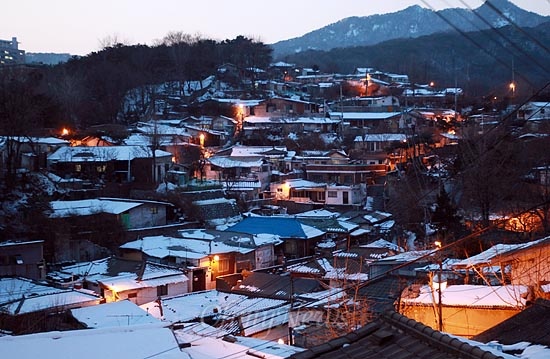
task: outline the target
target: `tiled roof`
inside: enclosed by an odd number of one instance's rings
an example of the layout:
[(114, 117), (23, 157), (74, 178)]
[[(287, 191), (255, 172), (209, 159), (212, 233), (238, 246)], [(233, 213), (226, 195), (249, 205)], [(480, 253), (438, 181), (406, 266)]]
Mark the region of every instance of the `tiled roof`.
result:
[(346, 335), (332, 340), (303, 352), (292, 355), (290, 358), (297, 359), (323, 358), (338, 359), (343, 358), (348, 359), (352, 358), (371, 359), (398, 359), (421, 358), (440, 359), (471, 358), (495, 359), (500, 357), (492, 353), (471, 345), (459, 339), (434, 330), (422, 324), (395, 312), (386, 312), (375, 321), (357, 330)]
[(394, 275), (385, 275), (374, 279), (359, 288), (358, 294), (368, 300), (369, 310), (375, 313), (381, 313), (394, 308), (394, 302), (398, 299), (402, 292), (411, 282)]

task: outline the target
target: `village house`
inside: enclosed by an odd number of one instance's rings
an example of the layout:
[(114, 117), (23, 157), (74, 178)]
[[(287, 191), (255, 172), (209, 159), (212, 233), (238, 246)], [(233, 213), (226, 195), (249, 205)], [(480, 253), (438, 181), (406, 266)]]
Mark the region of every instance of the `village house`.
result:
[[(470, 338), (517, 314), (525, 308), (527, 300), (528, 287), (521, 285), (502, 285), (498, 286), (478, 285), (448, 285), (444, 282), (438, 283), (434, 285), (414, 285), (407, 288), (403, 291), (399, 302), (399, 312), (409, 318), (413, 319), (433, 328), (441, 330), (454, 335)], [(441, 295), (438, 293), (441, 287)]]
[(99, 197), (90, 199), (66, 201), (50, 201), (50, 208), (46, 213), (49, 218), (49, 223), (53, 228), (47, 260), (55, 262), (74, 261), (88, 261), (103, 258), (113, 253), (122, 242), (155, 232), (172, 232), (182, 225), (181, 215), (172, 204), (166, 202), (120, 198)]
[(360, 227), (358, 224), (346, 220), (346, 218), (340, 218), (340, 213), (331, 211), (324, 209), (317, 209), (309, 211), (294, 214), (296, 215), (294, 216), (303, 223), (316, 228), (325, 232), (325, 241), (318, 244), (318, 251), (320, 251), (321, 247), (326, 250), (346, 249), (351, 246), (351, 234)]
[(95, 295), (88, 291), (71, 288), (61, 288), (25, 278), (17, 277), (0, 277), (0, 330), (12, 332), (14, 334), (21, 334), (62, 329), (64, 320), (63, 315), (68, 309), (99, 304), (101, 299), (99, 295)]
[(7, 169), (8, 160), (12, 168), (30, 171), (36, 171), (47, 167), (47, 157), (62, 147), (68, 147), (70, 142), (66, 140), (53, 137), (34, 137), (12, 136), (5, 137), (0, 136), (0, 169)]
[(44, 240), (37, 240), (17, 241), (13, 240), (0, 242), (0, 276), (18, 276), (38, 280), (45, 278), (45, 266), (43, 250)]
[(206, 358), (239, 357), (244, 355), (263, 358), (278, 359), (283, 359), (288, 357), (293, 354), (303, 351), (304, 349), (282, 343), (281, 334), (282, 330), (275, 330), (272, 328), (266, 331), (256, 334), (251, 337), (247, 337), (238, 335), (233, 335), (227, 329), (210, 326), (202, 322), (187, 323), (182, 327), (177, 325), (174, 334), (180, 346), (182, 353), (191, 358), (197, 358), (201, 357)]
[(86, 216), (92, 216), (101, 214), (114, 216), (121, 225), (127, 230), (166, 225), (169, 213), (172, 209), (172, 204), (166, 202), (143, 200), (139, 200), (120, 198), (112, 198), (101, 197), (93, 199), (64, 201), (62, 200), (49, 202), (52, 211), (49, 217), (53, 219)]
[(537, 130), (541, 127), (550, 119), (550, 102), (527, 102), (520, 107), (517, 113), (517, 119), (521, 121), (526, 121), (527, 126), (532, 130)]
[(287, 98), (274, 96), (254, 107), (253, 115), (260, 117), (278, 117), (301, 116), (319, 113), (319, 104), (313, 102), (305, 101), (295, 98)]
[(59, 176), (66, 178), (81, 178), (96, 184), (107, 183), (130, 183), (151, 186), (163, 180), (172, 163), (172, 153), (156, 149), (154, 156), (151, 149), (145, 146), (109, 146), (107, 147), (63, 147), (48, 156), (48, 169)]
[[(127, 146), (138, 146), (151, 149), (154, 147), (172, 154), (172, 162), (179, 164), (186, 163), (190, 157), (199, 157), (199, 147), (205, 145), (219, 145), (219, 137), (217, 142), (213, 135), (209, 136), (205, 135), (210, 132), (216, 132), (209, 127), (212, 125), (205, 126), (200, 120), (193, 117), (188, 117), (183, 120), (156, 120), (148, 122), (140, 122), (135, 125), (130, 136), (123, 141)], [(186, 121), (191, 121), (191, 119), (197, 119), (188, 126)]]
[(188, 293), (188, 279), (184, 272), (177, 268), (145, 260), (138, 261), (115, 257), (110, 257), (95, 261), (79, 263), (61, 268), (48, 274), (48, 279), (58, 284), (66, 286), (79, 287), (93, 291), (103, 298), (105, 302), (109, 303), (127, 299), (138, 305), (146, 303), (161, 297)]
[(341, 119), (345, 128), (346, 126), (358, 128), (367, 128), (371, 131), (381, 132), (385, 132), (389, 131), (396, 132), (400, 129), (400, 121), (402, 116), (402, 112), (343, 112), (333, 111), (329, 113), (331, 119)]
[(304, 174), (304, 178), (316, 182), (322, 182), (332, 184), (349, 185), (363, 185), (367, 183), (372, 183), (376, 177), (385, 175), (389, 167), (387, 164), (374, 164), (368, 163), (362, 160), (353, 160), (343, 151), (332, 150), (321, 152), (304, 152), (292, 158), (290, 166), (287, 164), (293, 170), (302, 170)]
[(130, 300), (126, 299), (115, 302), (105, 303), (93, 306), (78, 308), (74, 308), (68, 311), (70, 315), (78, 324), (79, 328), (86, 329), (97, 329), (121, 327), (140, 326), (151, 324), (161, 324), (160, 320), (151, 316), (144, 310)]
[(370, 278), (374, 278), (390, 274), (398, 275), (405, 278), (416, 278), (417, 274), (416, 269), (433, 262), (433, 256), (436, 250), (419, 250), (415, 251), (409, 251), (376, 259), (369, 264), (369, 274)]
[(180, 230), (181, 237), (171, 237), (161, 236), (147, 237), (123, 244), (120, 248), (123, 257), (135, 260), (147, 260), (179, 267), (185, 270), (190, 280), (189, 285), (189, 291), (198, 291), (215, 288), (216, 278), (220, 276), (248, 270), (264, 268), (274, 265), (277, 261), (276, 249), (283, 242), (275, 236), (266, 234), (250, 235), (228, 231), (223, 231), (196, 229)]
[(239, 191), (247, 193), (247, 199), (258, 199), (262, 197), (262, 192), (268, 188), (271, 178), (271, 172), (273, 167), (279, 167), (279, 163), (284, 157), (286, 153), (286, 147), (254, 146), (234, 146), (227, 149), (219, 151), (215, 154), (207, 159), (208, 166), (205, 171), (207, 179), (218, 181), (223, 185), (224, 189), (231, 191)]
[(251, 116), (244, 119), (244, 130), (245, 138), (250, 139), (261, 139), (266, 132), (271, 135), (274, 139), (278, 137), (282, 138), (291, 134), (316, 133), (335, 133), (339, 131), (341, 122), (339, 119), (333, 119), (326, 117), (316, 116), (304, 117), (306, 116), (288, 117), (256, 116)]
[(227, 330), (232, 334), (264, 338), (275, 328), (281, 327), (279, 333), (288, 333), (286, 327), (290, 305), (289, 301), (280, 299), (260, 298), (244, 295), (209, 290), (165, 298), (142, 305), (141, 308), (146, 310), (151, 316), (173, 323), (180, 323), (199, 322), (212, 323)]
[(157, 356), (161, 353), (165, 356), (176, 357), (182, 354), (174, 334), (165, 323), (126, 327), (55, 331), (27, 335), (9, 336), (0, 336), (0, 344), (3, 356), (26, 358), (45, 357), (50, 358), (67, 357), (85, 359), (94, 359), (100, 357), (115, 357), (119, 358)]
[(257, 235), (264, 233), (275, 235), (284, 241), (283, 248), (283, 253), (286, 258), (299, 258), (315, 254), (315, 247), (318, 242), (323, 239), (325, 232), (302, 223), (297, 218), (272, 216), (267, 217), (259, 216), (249, 216), (228, 228), (230, 231)]
[(470, 283), (475, 283), (491, 285), (504, 285), (508, 284), (530, 286), (533, 290), (532, 296), (529, 301), (534, 301), (536, 297), (544, 296), (546, 291), (541, 291), (541, 286), (550, 282), (550, 236), (530, 242), (517, 244), (498, 244), (476, 255), (457, 262), (453, 264), (453, 269), (465, 271), (467, 277), (466, 281)]

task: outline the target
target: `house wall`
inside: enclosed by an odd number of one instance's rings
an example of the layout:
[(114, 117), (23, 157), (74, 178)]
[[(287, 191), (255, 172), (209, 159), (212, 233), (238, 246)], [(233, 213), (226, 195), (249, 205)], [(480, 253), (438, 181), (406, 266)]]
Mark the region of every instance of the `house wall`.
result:
[(161, 226), (167, 224), (166, 219), (166, 206), (161, 204), (145, 203), (138, 207), (134, 208), (129, 211), (129, 219), (127, 223), (123, 222), (127, 227), (127, 229), (133, 229), (146, 227)]
[(522, 255), (512, 259), (508, 263), (512, 266), (511, 275), (511, 284), (532, 285), (537, 285), (542, 282), (546, 282), (550, 281), (550, 246), (544, 246), (546, 247), (533, 248), (530, 250), (523, 251)]
[(320, 238), (300, 239), (285, 239), (282, 247), (284, 255), (287, 259), (291, 259), (304, 257), (316, 254), (315, 253), (315, 246), (320, 239)]
[(327, 205), (348, 205), (361, 204), (362, 201), (366, 194), (362, 195), (360, 188), (352, 187), (327, 187), (326, 202)]
[(347, 184), (347, 185), (365, 183), (370, 176), (372, 176), (373, 171), (379, 170), (385, 172), (387, 167), (383, 166), (375, 166), (366, 164), (356, 165), (333, 165), (309, 164), (306, 167), (307, 179), (312, 181), (321, 182)]
[[(442, 310), (443, 326), (442, 331), (447, 333), (464, 337), (470, 338), (496, 325), (520, 312), (522, 310), (510, 308), (491, 308), (461, 307), (455, 307), (443, 306)], [(408, 317), (424, 324), (438, 331), (438, 311), (434, 302), (434, 305), (401, 305), (400, 313)]]
[[(156, 300), (159, 296), (158, 297), (157, 287), (146, 287), (148, 288), (136, 289), (130, 290), (116, 293), (116, 300), (114, 294), (107, 298), (107, 291), (105, 291), (106, 298), (107, 302), (119, 301), (127, 299), (131, 301), (137, 305), (141, 305)], [(188, 292), (188, 286), (187, 281), (183, 282), (173, 283), (167, 285), (168, 292), (167, 296), (183, 294)]]
[(255, 251), (256, 256), (255, 265), (255, 269), (260, 269), (270, 267), (274, 265), (276, 259), (273, 245), (264, 245), (266, 246), (258, 247)]
[(45, 273), (45, 269), (39, 266), (43, 259), (43, 241), (31, 243), (16, 243), (8, 245), (0, 245), (0, 276), (19, 276), (34, 279), (43, 279)]

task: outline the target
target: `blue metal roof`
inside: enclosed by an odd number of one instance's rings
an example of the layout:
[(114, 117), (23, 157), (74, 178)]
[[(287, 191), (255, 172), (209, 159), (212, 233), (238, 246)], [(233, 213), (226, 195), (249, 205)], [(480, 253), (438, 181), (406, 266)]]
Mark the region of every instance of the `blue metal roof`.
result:
[(301, 223), (297, 220), (293, 218), (269, 217), (247, 217), (228, 229), (232, 231), (251, 234), (256, 234), (265, 233), (278, 235), (282, 238), (300, 238), (307, 239), (308, 237), (304, 231)]

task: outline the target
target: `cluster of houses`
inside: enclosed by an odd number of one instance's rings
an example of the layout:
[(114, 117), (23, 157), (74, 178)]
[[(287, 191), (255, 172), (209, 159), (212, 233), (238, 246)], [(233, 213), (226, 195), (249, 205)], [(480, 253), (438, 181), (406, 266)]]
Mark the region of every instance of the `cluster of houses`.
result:
[[(127, 138), (118, 142), (106, 136), (4, 137), (0, 140), (1, 169), (16, 168), (19, 180), (29, 185), (38, 178), (49, 186), (52, 197), (44, 214), (54, 230), (47, 239), (6, 239), (0, 242), (0, 349), (9, 354), (37, 355), (124, 356), (307, 358), (351, 355), (355, 351), (379, 356), (383, 351), (407, 351), (425, 357), (507, 358), (505, 346), (526, 340), (538, 345), (550, 345), (549, 335), (510, 336), (506, 325), (517, 326), (514, 318), (548, 310), (550, 237), (519, 244), (498, 244), (474, 257), (450, 260), (446, 249), (421, 246), (414, 234), (397, 232), (394, 217), (385, 209), (386, 178), (403, 170), (412, 157), (430, 153), (414, 137), (425, 130), (433, 135), (435, 148), (455, 144), (461, 137), (438, 131), (436, 121), (462, 121), (457, 111), (437, 108), (404, 108), (391, 89), (408, 83), (406, 76), (361, 69), (346, 79), (306, 71), (294, 74), (287, 63), (275, 65), (286, 80), (280, 90), (276, 82), (258, 81), (279, 95), (251, 100), (209, 97), (203, 100), (211, 106), (232, 106), (235, 116), (180, 116), (169, 111), (150, 111), (148, 117), (130, 127)], [(297, 96), (281, 96), (290, 89), (316, 94), (345, 80), (363, 89), (362, 96), (322, 104)], [(345, 149), (300, 150), (300, 142), (313, 137), (328, 148), (346, 135), (352, 139), (352, 146)], [(459, 89), (446, 89), (443, 94), (428, 89), (414, 93), (402, 92), (408, 101), (462, 95)], [(541, 103), (529, 103), (519, 112), (525, 121), (540, 122), (547, 119)], [(291, 140), (299, 145), (290, 150), (283, 140)], [(91, 344), (95, 350), (85, 353), (81, 349)], [(495, 339), (499, 345), (484, 345)]]

